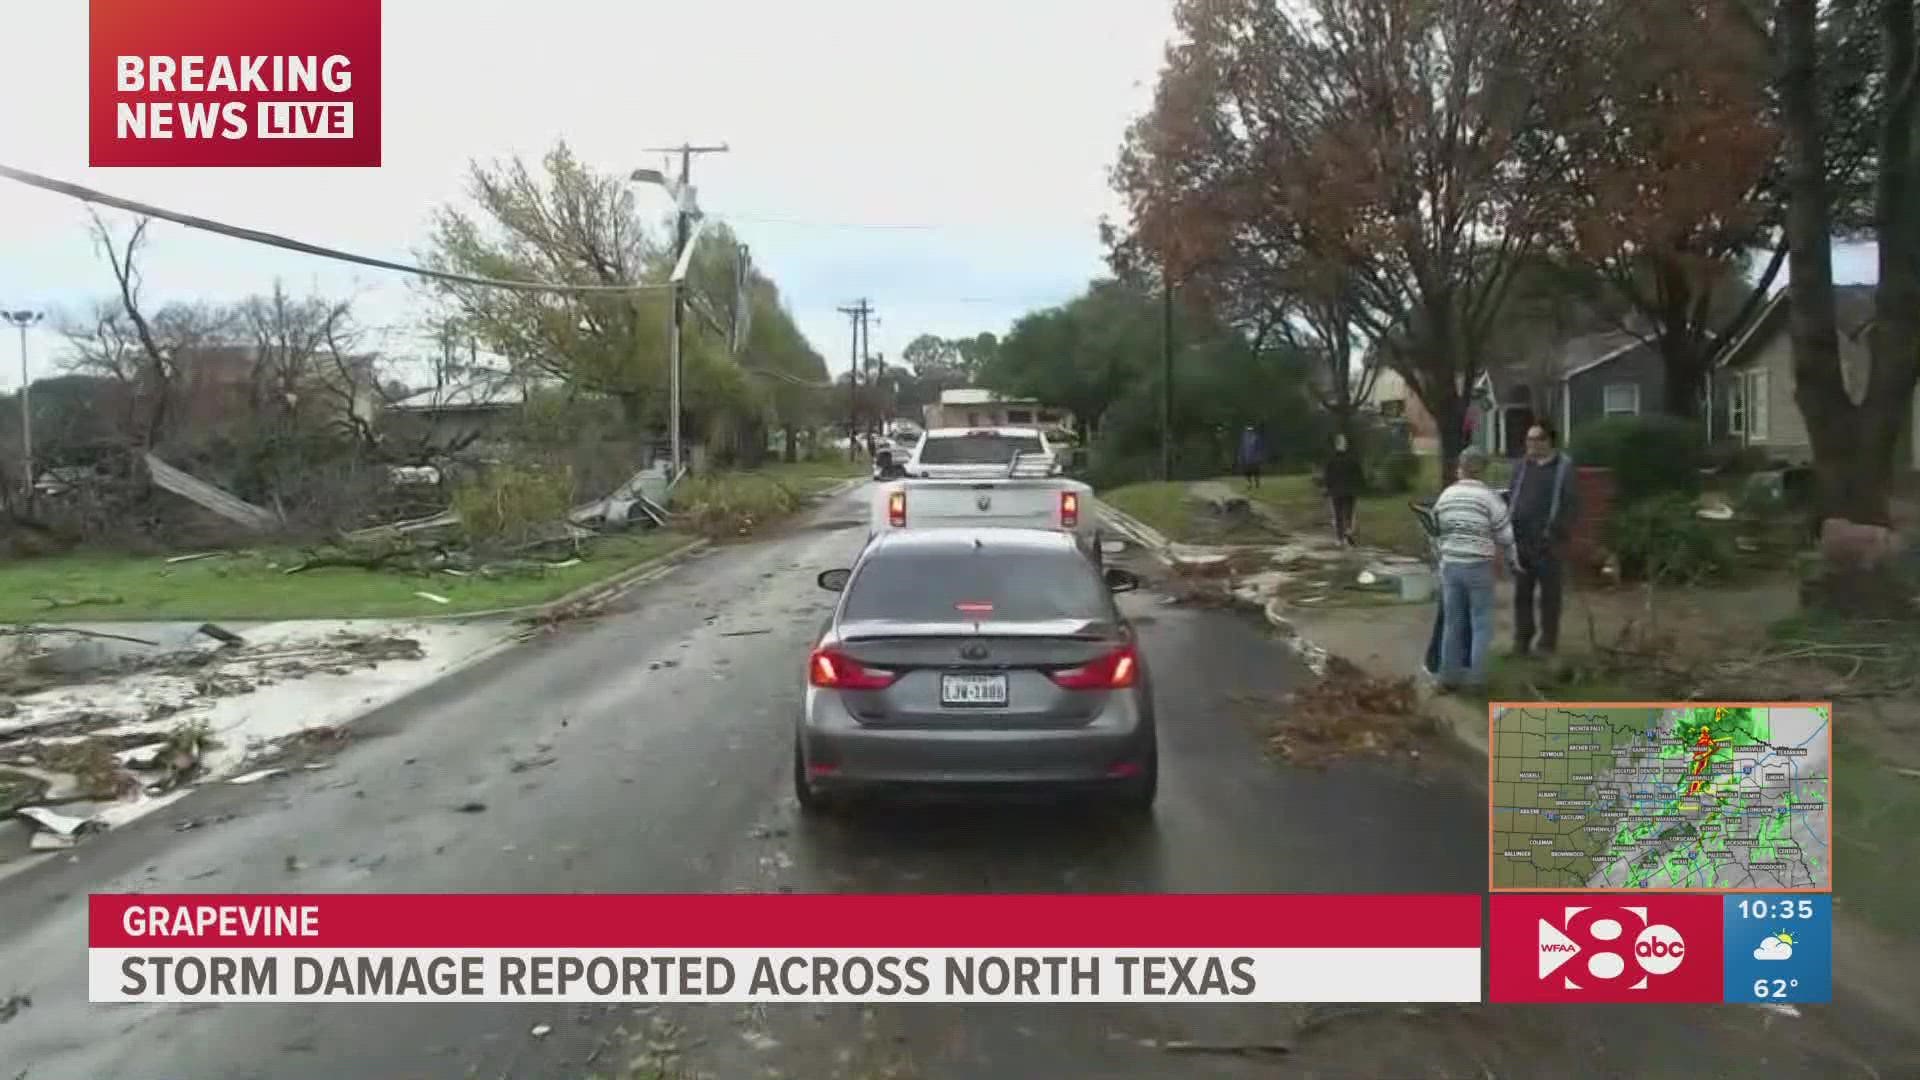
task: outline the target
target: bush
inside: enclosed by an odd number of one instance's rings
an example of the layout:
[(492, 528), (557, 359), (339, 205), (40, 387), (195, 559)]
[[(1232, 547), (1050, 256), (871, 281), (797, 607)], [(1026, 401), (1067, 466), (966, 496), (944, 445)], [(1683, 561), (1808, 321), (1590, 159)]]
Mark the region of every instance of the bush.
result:
[(1664, 416), (1606, 418), (1578, 431), (1571, 452), (1574, 461), (1581, 465), (1613, 469), (1617, 498), (1624, 504), (1669, 494), (1693, 495), (1699, 492), (1706, 453), (1701, 429), (1692, 422)]
[(520, 465), (499, 466), (458, 486), (452, 499), (468, 541), (478, 546), (523, 544), (548, 534), (556, 522), (563, 521), (571, 508), (574, 489), (570, 470)]
[(1705, 456), (1705, 465), (1727, 475), (1734, 476), (1744, 476), (1768, 470), (1772, 464), (1772, 454), (1764, 447), (1742, 445), (1738, 442), (1722, 441), (1710, 447)]
[(1618, 559), (1623, 578), (1676, 583), (1692, 583), (1720, 576), (1732, 567), (1736, 553), (1730, 534), (1722, 527), (1698, 517), (1692, 496), (1669, 493), (1649, 497), (1617, 509), (1606, 522), (1606, 541)]
[(747, 535), (760, 525), (798, 510), (803, 501), (796, 492), (770, 477), (751, 473), (721, 472), (688, 477), (676, 485), (670, 497), (670, 509), (689, 526), (706, 536), (717, 539)]

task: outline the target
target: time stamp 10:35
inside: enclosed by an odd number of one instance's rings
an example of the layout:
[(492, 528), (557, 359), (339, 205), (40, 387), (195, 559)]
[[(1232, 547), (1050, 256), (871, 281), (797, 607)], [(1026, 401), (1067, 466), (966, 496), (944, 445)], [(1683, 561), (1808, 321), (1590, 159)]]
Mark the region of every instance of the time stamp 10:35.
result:
[(1832, 923), (1831, 895), (1808, 896), (1768, 895), (1737, 895), (1724, 897), (1725, 975), (1723, 990), (1725, 1002), (1818, 1003), (1832, 1000)]

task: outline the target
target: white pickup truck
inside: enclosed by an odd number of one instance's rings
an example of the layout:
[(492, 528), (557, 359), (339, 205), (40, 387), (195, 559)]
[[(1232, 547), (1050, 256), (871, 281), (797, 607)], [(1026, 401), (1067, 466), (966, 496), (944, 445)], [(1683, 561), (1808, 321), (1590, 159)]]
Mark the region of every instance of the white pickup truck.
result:
[(905, 476), (876, 484), (869, 538), (885, 530), (963, 527), (1029, 528), (1072, 533), (1096, 566), (1105, 563), (1091, 487), (1062, 475), (1052, 449), (1038, 430), (1019, 428), (936, 429), (926, 432), (902, 466)]

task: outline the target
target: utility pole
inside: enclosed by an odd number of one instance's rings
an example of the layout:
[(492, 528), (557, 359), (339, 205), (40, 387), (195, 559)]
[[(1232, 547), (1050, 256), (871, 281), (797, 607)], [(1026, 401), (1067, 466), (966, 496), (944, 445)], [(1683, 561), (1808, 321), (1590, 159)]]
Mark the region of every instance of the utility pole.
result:
[(21, 386), (19, 395), (21, 418), (24, 478), (23, 496), (28, 507), (33, 503), (35, 474), (33, 460), (30, 399), (30, 377), (28, 361), (28, 329), (44, 319), (44, 312), (22, 309), (9, 311), (0, 311), (0, 317), (18, 328), (20, 344)]
[(850, 347), (848, 436), (849, 440), (849, 461), (856, 460), (859, 437), (859, 420), (858, 391), (864, 331), (867, 319), (873, 310), (866, 298), (862, 298), (852, 305), (838, 308), (840, 312), (850, 317), (851, 338)]
[(1174, 379), (1173, 286), (1167, 262), (1162, 262), (1163, 289), (1162, 322), (1163, 397), (1162, 406), (1161, 461), (1162, 480), (1173, 481), (1173, 383)]
[[(672, 309), (670, 322), (669, 375), (669, 403), (670, 479), (677, 477), (682, 466), (681, 339), (684, 311), (684, 290), (677, 285), (671, 289)], [(695, 211), (690, 176), (691, 161), (694, 155), (730, 152), (726, 144), (702, 146), (684, 143), (676, 147), (654, 147), (645, 149), (650, 153), (679, 153), (680, 171), (677, 188), (673, 192), (677, 204), (675, 252), (676, 267), (685, 257)]]

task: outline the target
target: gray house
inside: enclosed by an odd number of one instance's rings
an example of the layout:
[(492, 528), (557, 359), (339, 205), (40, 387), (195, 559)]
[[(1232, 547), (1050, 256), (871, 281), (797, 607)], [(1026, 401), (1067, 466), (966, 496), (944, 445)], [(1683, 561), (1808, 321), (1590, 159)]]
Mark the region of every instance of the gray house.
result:
[[(1812, 461), (1809, 435), (1794, 396), (1795, 385), (1788, 321), (1788, 291), (1782, 288), (1772, 297), (1748, 331), (1727, 351), (1714, 373), (1709, 426), (1714, 440), (1754, 449), (1781, 463), (1798, 465)], [(1835, 288), (1835, 306), (1843, 380), (1851, 398), (1858, 403), (1864, 394), (1871, 361), (1867, 336), (1874, 313), (1874, 285), (1848, 285)], [(1914, 439), (1914, 427), (1920, 423), (1920, 395), (1916, 395), (1909, 422), (1902, 427), (1896, 461), (1901, 469), (1920, 469), (1920, 440)]]
[(1573, 439), (1582, 426), (1609, 417), (1660, 413), (1666, 411), (1664, 369), (1657, 347), (1639, 335), (1617, 330), (1575, 337), (1557, 351), (1534, 360), (1507, 364), (1483, 373), (1476, 389), (1474, 444), (1491, 454), (1516, 457), (1523, 453), (1525, 429), (1543, 417), (1559, 431), (1563, 444)]

